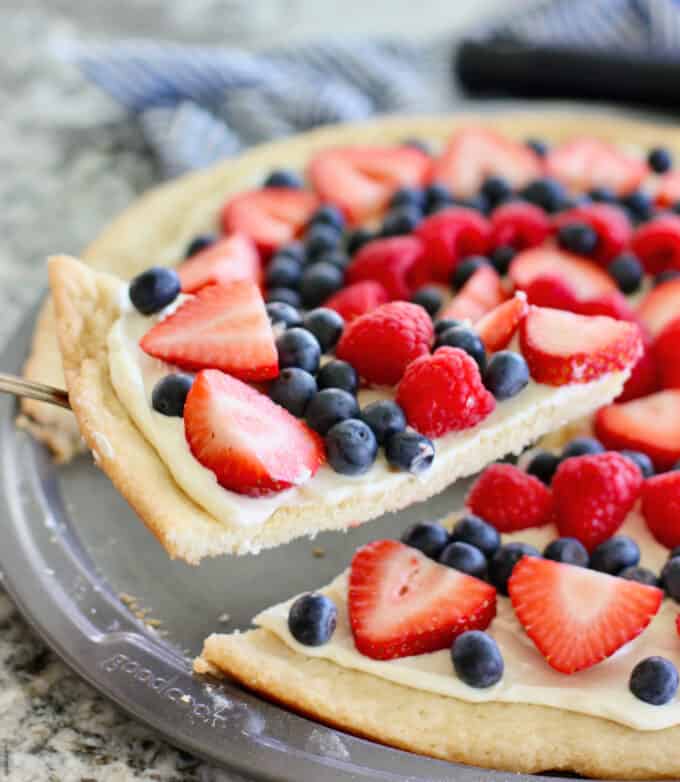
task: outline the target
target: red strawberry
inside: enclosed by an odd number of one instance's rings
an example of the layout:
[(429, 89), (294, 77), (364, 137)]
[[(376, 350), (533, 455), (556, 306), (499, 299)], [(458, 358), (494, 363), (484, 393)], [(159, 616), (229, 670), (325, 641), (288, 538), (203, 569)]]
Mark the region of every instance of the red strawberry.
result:
[(680, 615), (679, 613), (676, 617), (676, 631), (679, 636), (680, 636)]
[(365, 380), (376, 385), (394, 385), (399, 381), (408, 365), (416, 358), (429, 353), (434, 333), (431, 318), (421, 306), (407, 302), (391, 302), (357, 318), (345, 328), (336, 349), (336, 357), (350, 363)]
[(628, 246), (631, 240), (633, 232), (629, 218), (622, 209), (613, 205), (600, 203), (590, 203), (575, 207), (559, 214), (554, 221), (556, 229), (572, 223), (584, 223), (592, 227), (598, 238), (598, 243), (593, 258), (605, 266)]
[(583, 316), (557, 310), (532, 306), (527, 316), (520, 324), (520, 345), (533, 379), (540, 383), (557, 386), (572, 383), (586, 383), (594, 380), (609, 372), (619, 371), (632, 366), (643, 350), (640, 330), (637, 325), (600, 316), (594, 317)]
[(665, 390), (648, 396), (623, 403), (616, 403), (603, 407), (597, 412), (595, 420), (595, 431), (597, 436), (606, 447), (617, 450), (628, 449), (641, 451), (649, 455), (658, 470), (669, 470), (680, 458), (680, 390)]
[(356, 647), (360, 653), (373, 659), (386, 660), (423, 654), (449, 648), (457, 636), (471, 629), (484, 630), (496, 615), (496, 591), (492, 586), (476, 578), (434, 562), (419, 551), (394, 540), (378, 540), (360, 547), (352, 558), (348, 591), (348, 610), (350, 624)]
[(680, 270), (680, 216), (673, 214), (663, 214), (641, 225), (635, 232), (632, 242), (632, 249), (639, 259), (649, 274), (655, 274), (668, 269)]
[(475, 329), (483, 342), (486, 350), (490, 353), (504, 349), (510, 342), (521, 322), (528, 312), (528, 305), (525, 296), (521, 293), (517, 293), (514, 297), (495, 308), (478, 320), (475, 324)]
[(552, 491), (535, 477), (510, 464), (497, 463), (486, 468), (471, 487), (466, 499), (466, 505), (474, 513), (493, 525), (499, 532), (506, 533), (544, 525), (552, 521)]
[(425, 249), (422, 241), (415, 236), (398, 236), (389, 238), (378, 239), (367, 243), (357, 252), (347, 270), (346, 279), (349, 284), (367, 280), (373, 280), (381, 283), (390, 300), (398, 299), (409, 300), (414, 290), (409, 281), (412, 270), (422, 257)]
[(507, 296), (498, 273), (492, 266), (485, 264), (478, 268), (468, 280), (459, 292), (444, 309), (439, 318), (450, 318), (460, 320), (468, 320), (475, 324), (483, 315), (492, 311), (506, 300)]
[(316, 154), (309, 164), (307, 171), (310, 182), (319, 195), (322, 201), (335, 204), (343, 210), (350, 221), (355, 224), (378, 215), (387, 205), (392, 194), (400, 187), (412, 186), (417, 187), (426, 184), (430, 178), (432, 162), (429, 156), (415, 147), (402, 145), (394, 147), (362, 146), (352, 146), (326, 149)]
[(214, 473), (219, 484), (228, 490), (255, 497), (269, 494), (304, 483), (315, 474), (324, 458), (323, 442), (318, 435), (284, 409), (248, 385), (216, 370), (203, 370), (196, 377), (187, 398), (184, 411), (185, 435), (192, 453), (201, 464)]
[(653, 351), (658, 369), (661, 387), (667, 389), (680, 389), (680, 312), (678, 317), (665, 327), (663, 331), (658, 335), (654, 343)]
[(659, 179), (658, 186), (655, 199), (657, 204), (662, 207), (671, 207), (680, 200), (680, 173), (676, 171), (670, 171)]
[(497, 207), (491, 215), (491, 237), (490, 244), (493, 248), (504, 245), (509, 245), (519, 251), (538, 246), (542, 244), (551, 232), (551, 226), (549, 218), (543, 210), (532, 204), (520, 201), (513, 201)]
[(537, 306), (574, 312), (579, 307), (579, 302), (564, 279), (550, 272), (533, 278), (524, 290), (529, 304)]
[(397, 388), (396, 402), (403, 408), (408, 424), (427, 437), (440, 437), (449, 432), (471, 428), (483, 420), (495, 409), (495, 399), (483, 385), (477, 364), (468, 354), (457, 348), (441, 347), (432, 355), (424, 355), (408, 365)]
[(280, 188), (276, 187), (247, 191), (231, 197), (222, 208), (220, 219), (223, 232), (227, 234), (240, 232), (250, 237), (254, 242), (263, 259), (266, 260), (278, 246), (290, 241), (298, 235), (306, 225), (318, 205), (318, 198), (311, 192), (296, 188)]
[(278, 357), (271, 325), (258, 287), (250, 280), (241, 280), (226, 286), (212, 285), (200, 289), (196, 295), (183, 303), (175, 312), (152, 327), (140, 341), (140, 346), (146, 353), (187, 370), (199, 370), (205, 368), (219, 369), (244, 380), (259, 381), (278, 376)]
[(680, 279), (672, 279), (657, 286), (648, 293), (641, 303), (637, 311), (638, 316), (652, 336), (660, 334), (671, 321), (675, 320), (680, 314)]
[(373, 280), (364, 280), (345, 287), (327, 299), (323, 306), (334, 310), (342, 316), (347, 324), (359, 316), (372, 311), (390, 299), (382, 284)]
[(680, 471), (674, 471), (651, 477), (645, 481), (642, 491), (642, 497), (641, 510), (648, 527), (656, 539), (663, 545), (672, 549), (680, 544)]
[(243, 234), (234, 234), (219, 241), (193, 256), (178, 267), (183, 293), (193, 293), (208, 284), (218, 284), (225, 285), (235, 281), (244, 279), (251, 280), (259, 285), (261, 281), (262, 273), (260, 261), (256, 248), (250, 238)]
[(659, 384), (657, 362), (648, 340), (643, 333), (643, 351), (638, 360), (634, 365), (620, 395), (616, 398), (616, 402), (623, 402), (646, 396), (653, 393), (659, 389)]
[(514, 568), (508, 584), (509, 594), (516, 616), (535, 645), (551, 667), (564, 674), (572, 674), (596, 665), (642, 633), (661, 606), (663, 591), (657, 588), (573, 565), (532, 557), (524, 557)]
[(518, 189), (540, 175), (542, 170), (542, 161), (527, 145), (511, 140), (487, 128), (468, 127), (459, 130), (454, 133), (442, 155), (434, 164), (433, 179), (448, 185), (456, 196), (467, 198), (477, 194), (485, 179), (491, 175), (498, 175), (506, 179), (514, 189)]
[(626, 153), (618, 147), (601, 140), (590, 138), (573, 140), (555, 147), (549, 153), (546, 160), (546, 166), (549, 174), (557, 178), (571, 189), (582, 191), (586, 191), (596, 187), (604, 187), (612, 190), (618, 195), (624, 195), (636, 189), (647, 174), (648, 169), (645, 163)]
[(638, 319), (635, 313), (630, 306), (625, 296), (619, 291), (614, 291), (586, 300), (577, 302), (573, 310), (576, 313), (584, 315), (600, 315), (605, 316), (619, 320), (623, 320), (638, 324)]
[(460, 207), (452, 207), (436, 213), (421, 222), (414, 233), (424, 242), (425, 251), (422, 259), (414, 271), (412, 282), (415, 289), (433, 280), (449, 284), (452, 273), (460, 261), (471, 255), (483, 254), (487, 251), (490, 232), (490, 226), (487, 220), (474, 210)]
[(552, 485), (555, 518), (560, 535), (577, 538), (590, 551), (613, 535), (622, 524), (638, 498), (644, 480), (639, 468), (629, 460), (617, 453), (604, 453), (568, 458), (560, 464), (553, 478)]

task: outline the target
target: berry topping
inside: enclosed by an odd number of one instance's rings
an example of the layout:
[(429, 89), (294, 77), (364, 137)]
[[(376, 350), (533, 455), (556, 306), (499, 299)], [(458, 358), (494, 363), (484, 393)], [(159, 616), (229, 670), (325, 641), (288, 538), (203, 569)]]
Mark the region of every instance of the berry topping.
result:
[(671, 598), (677, 602), (680, 602), (680, 557), (671, 557), (664, 566), (661, 573), (661, 580), (663, 587)]
[(405, 430), (391, 435), (385, 445), (385, 455), (389, 464), (396, 469), (406, 471), (415, 475), (420, 475), (429, 469), (435, 457), (435, 447), (431, 440), (412, 430)]
[(275, 256), (268, 265), (265, 277), (265, 281), (267, 289), (286, 288), (296, 288), (299, 284), (302, 274), (302, 267), (299, 261), (287, 256)]
[(529, 544), (518, 542), (511, 542), (500, 547), (492, 557), (489, 563), (489, 580), (497, 589), (502, 595), (508, 595), (508, 582), (517, 563), (525, 557), (535, 557), (540, 558), (540, 554), (538, 550)]
[(479, 335), (487, 352), (492, 353), (506, 348), (517, 330), (521, 321), (528, 312), (526, 297), (519, 293), (512, 298), (496, 307), (481, 318), (475, 324), (475, 330)]
[(554, 540), (545, 547), (543, 554), (543, 558), (551, 560), (581, 567), (588, 567), (590, 560), (588, 552), (581, 542), (575, 538), (567, 537), (562, 537)]
[(499, 648), (495, 640), (489, 635), (480, 631), (473, 630), (464, 633), (456, 638), (451, 649), (451, 655), (456, 675), (467, 685), (476, 688), (487, 688), (492, 686), (502, 679), (504, 668), (504, 662)]
[(269, 188), (303, 188), (303, 183), (301, 177), (294, 171), (286, 169), (275, 169), (269, 173), (264, 182), (262, 187)]
[(299, 308), (302, 303), (300, 295), (297, 291), (289, 288), (275, 288), (267, 291), (265, 297), (267, 302), (279, 302), (287, 304), (295, 308)]
[(356, 372), (352, 366), (345, 361), (337, 360), (331, 360), (322, 366), (318, 373), (316, 378), (319, 389), (332, 388), (338, 388), (347, 391), (352, 394), (356, 394), (359, 384), (359, 380)]
[(307, 405), (317, 392), (317, 384), (314, 376), (301, 368), (291, 367), (282, 370), (279, 375), (271, 384), (269, 388), (269, 396), (274, 402), (283, 407), (295, 416), (300, 417), (304, 415)]
[(491, 557), (498, 549), (500, 545), (500, 534), (493, 526), (477, 516), (471, 514), (467, 514), (459, 519), (454, 526), (450, 538), (453, 541), (459, 541), (473, 546), (478, 549), (487, 557)]
[(358, 417), (359, 409), (356, 398), (346, 391), (335, 388), (320, 390), (308, 403), (305, 413), (307, 424), (318, 433), (325, 436), (331, 427), (344, 420)]
[(340, 338), (344, 328), (344, 321), (341, 315), (333, 309), (324, 307), (320, 307), (309, 312), (305, 315), (303, 323), (305, 329), (315, 336), (320, 346), (322, 352), (326, 352), (332, 349)]
[(324, 307), (334, 310), (342, 316), (346, 323), (349, 323), (358, 317), (374, 310), (381, 305), (388, 302), (389, 296), (381, 283), (371, 280), (367, 280), (360, 282), (354, 283), (342, 289), (325, 301)]
[(325, 261), (320, 261), (309, 266), (305, 269), (301, 277), (299, 289), (303, 305), (307, 308), (318, 307), (332, 295), (342, 288), (344, 277), (343, 271), (333, 264)]
[(441, 289), (435, 286), (424, 286), (416, 291), (411, 298), (412, 302), (421, 306), (425, 309), (432, 318), (436, 317), (443, 304), (443, 295)]
[(565, 208), (568, 201), (566, 191), (562, 183), (549, 177), (543, 177), (530, 181), (520, 192), (521, 198), (549, 213), (553, 213)]
[(451, 279), (451, 285), (455, 291), (460, 291), (476, 271), (481, 267), (490, 263), (486, 257), (477, 255), (473, 255), (466, 258), (457, 265), (453, 272)]
[(426, 195), (424, 190), (412, 187), (404, 187), (397, 190), (390, 199), (389, 204), (390, 209), (401, 207), (412, 207), (422, 212), (424, 210), (426, 201)]
[(645, 297), (639, 307), (637, 314), (652, 336), (657, 336), (674, 320), (678, 318), (680, 311), (680, 278), (672, 278), (653, 288)]
[(346, 243), (347, 252), (351, 255), (353, 255), (367, 243), (375, 238), (376, 238), (373, 232), (366, 228), (360, 227), (349, 233)]
[(639, 469), (644, 478), (648, 478), (654, 476), (655, 470), (652, 462), (648, 455), (642, 452), (625, 449), (622, 449), (620, 454), (635, 464)]
[(565, 223), (559, 227), (557, 236), (560, 246), (566, 250), (578, 254), (587, 256), (593, 254), (598, 244), (598, 236), (594, 229), (590, 227), (587, 223), (573, 221)]
[(529, 383), (529, 371), (525, 360), (521, 355), (512, 351), (501, 351), (493, 355), (483, 373), (483, 382), (485, 386), (493, 395), (499, 401), (507, 400), (517, 395)]
[(546, 240), (551, 231), (550, 221), (544, 210), (533, 204), (521, 201), (514, 201), (496, 208), (491, 216), (491, 236), (490, 243), (493, 248), (510, 247), (516, 252), (540, 245)]
[(390, 299), (409, 299), (414, 289), (411, 280), (412, 271), (424, 254), (424, 245), (416, 236), (399, 236), (372, 241), (365, 245), (355, 254), (347, 272), (347, 280), (349, 284), (369, 280), (380, 283)]
[(278, 353), (278, 359), (280, 368), (296, 367), (313, 374), (317, 371), (320, 361), (321, 351), (318, 341), (312, 333), (301, 327), (295, 327), (287, 330), (276, 339), (276, 349)]
[(509, 245), (501, 245), (492, 250), (490, 257), (491, 263), (500, 275), (506, 275), (508, 271), (511, 262), (516, 254), (515, 248)]
[(500, 276), (491, 265), (485, 264), (479, 267), (468, 280), (460, 291), (443, 311), (442, 317), (463, 320), (469, 320), (474, 323), (487, 313), (492, 311), (506, 300), (507, 296), (501, 282)]
[[(555, 225), (559, 231), (560, 241), (566, 237), (567, 242), (564, 246), (576, 253), (591, 256), (605, 266), (628, 246), (632, 236), (632, 228), (626, 212), (618, 207), (607, 204), (587, 203), (568, 210), (559, 215), (555, 220)], [(565, 237), (562, 233), (568, 226), (572, 226)]]
[(653, 345), (654, 360), (657, 366), (658, 378), (662, 387), (670, 389), (680, 389), (680, 312), (678, 317), (665, 327), (663, 331), (658, 335)]
[(209, 247), (217, 241), (217, 237), (213, 234), (206, 234), (204, 235), (198, 235), (191, 240), (188, 245), (185, 252), (185, 258), (187, 259)]
[(287, 303), (278, 301), (268, 302), (265, 308), (270, 321), (273, 326), (283, 327), (283, 329), (290, 328), (302, 325), (302, 319), (298, 310), (293, 306)]
[(499, 463), (488, 466), (473, 484), (466, 498), (466, 505), (475, 514), (481, 517), (491, 524), (501, 533), (512, 532), (533, 527), (541, 526), (550, 522), (552, 518), (552, 493), (541, 481), (512, 465)]
[(438, 560), (441, 553), (449, 541), (448, 533), (442, 525), (435, 522), (419, 522), (408, 528), (401, 536), (401, 541), (406, 545), (417, 549), (431, 559)]
[(406, 419), (402, 409), (394, 402), (390, 400), (379, 400), (369, 404), (361, 410), (360, 418), (372, 429), (379, 445), (384, 445), (392, 435), (403, 431), (406, 427)]
[(332, 426), (326, 435), (325, 441), (328, 462), (335, 472), (345, 475), (361, 475), (368, 471), (372, 466), (377, 456), (378, 444), (372, 431), (363, 421), (356, 419), (347, 419)]
[(433, 339), (433, 326), (430, 317), (420, 306), (407, 302), (391, 302), (355, 319), (346, 328), (336, 348), (337, 357), (350, 363), (367, 382), (379, 385), (394, 385), (399, 381), (407, 367), (415, 359), (428, 353)]
[(644, 275), (644, 269), (635, 255), (629, 252), (624, 252), (615, 257), (608, 266), (607, 270), (609, 274), (616, 283), (620, 291), (625, 294), (630, 294), (636, 292), (641, 286)]
[(183, 303), (175, 312), (152, 327), (140, 341), (140, 346), (146, 353), (187, 370), (210, 368), (219, 369), (241, 379), (254, 381), (270, 379), (278, 375), (278, 365), (273, 332), (258, 287), (251, 281), (241, 280), (226, 286), (212, 285), (203, 288), (194, 296)]
[(656, 274), (667, 269), (680, 269), (680, 216), (672, 214), (663, 214), (641, 225), (636, 231), (632, 241), (632, 249), (649, 274)]
[(660, 587), (661, 581), (654, 572), (646, 568), (637, 566), (632, 566), (625, 568), (616, 575), (621, 578), (654, 587)]
[(623, 569), (638, 566), (640, 558), (640, 549), (634, 540), (626, 536), (615, 536), (597, 546), (592, 552), (590, 560), (590, 568), (617, 576)]
[(642, 338), (643, 349), (639, 358), (632, 367), (630, 375), (616, 401), (623, 402), (650, 395), (659, 389), (659, 369), (655, 355), (649, 340), (643, 332)]
[(160, 267), (152, 267), (134, 278), (129, 285), (129, 297), (135, 308), (143, 315), (150, 315), (158, 312), (173, 302), (180, 293), (181, 284), (176, 270)]
[(457, 348), (444, 347), (438, 349), (435, 354), (423, 356), (409, 364), (398, 386), (396, 400), (403, 409), (409, 424), (426, 437), (438, 437), (450, 432), (470, 428), (485, 419), (495, 408), (495, 399), (483, 386), (477, 364), (468, 354)]
[(645, 481), (642, 491), (642, 501), (641, 510), (649, 529), (658, 541), (669, 548), (673, 548), (680, 545), (680, 471), (676, 470), (653, 477)]
[(609, 657), (622, 646), (638, 636), (647, 626), (660, 607), (663, 595), (661, 590), (580, 567), (548, 560), (525, 557), (516, 565), (508, 584), (509, 595), (518, 620), (550, 666), (561, 673), (570, 674), (589, 668)]
[(337, 608), (331, 599), (324, 595), (316, 593), (301, 595), (291, 605), (288, 618), (288, 629), (296, 641), (306, 646), (319, 646), (329, 642), (336, 628), (337, 620)]
[(328, 254), (337, 251), (341, 240), (341, 233), (336, 227), (324, 222), (322, 223), (310, 224), (305, 239), (305, 261), (308, 263), (314, 263), (320, 260)]
[(537, 478), (546, 485), (550, 486), (554, 475), (560, 463), (560, 457), (548, 451), (540, 451), (533, 456), (526, 469), (527, 473)]
[(651, 170), (658, 174), (663, 174), (669, 171), (672, 167), (673, 162), (671, 153), (667, 148), (657, 147), (650, 150), (647, 159), (648, 164)]
[(481, 195), (486, 198), (492, 208), (495, 208), (505, 201), (512, 197), (513, 190), (508, 181), (501, 176), (493, 175), (487, 178), (483, 183), (481, 189)]
[(204, 370), (198, 374), (187, 397), (184, 412), (185, 434), (192, 453), (199, 463), (214, 473), (219, 484), (228, 490), (255, 497), (267, 495), (305, 482), (314, 475), (324, 458), (322, 440), (303, 423), (265, 396), (239, 380), (215, 370)]
[(486, 352), (482, 341), (476, 332), (471, 329), (464, 326), (457, 326), (441, 332), (435, 342), (435, 350), (441, 347), (447, 347), (458, 348), (464, 351), (474, 359), (481, 371), (485, 370), (486, 364)]
[(487, 560), (483, 553), (477, 548), (467, 543), (459, 541), (453, 541), (446, 546), (439, 557), (439, 562), (444, 565), (480, 579), (486, 579), (487, 575)]
[(606, 450), (601, 442), (595, 438), (586, 436), (581, 436), (573, 439), (566, 444), (561, 455), (562, 460), (572, 457), (587, 455), (592, 455), (602, 453)]
[(654, 207), (652, 199), (649, 193), (641, 190), (637, 190), (620, 199), (621, 204), (627, 211), (630, 219), (636, 223), (645, 222), (651, 219), (654, 213)]
[[(239, 280), (250, 280), (258, 284), (261, 280), (261, 269), (260, 260), (254, 244), (246, 235), (236, 234), (215, 242), (196, 254), (180, 266), (178, 270), (183, 293), (193, 293), (208, 284), (226, 285)], [(282, 282), (276, 285), (270, 283), (270, 287), (285, 286), (289, 283)], [(296, 263), (289, 258), (288, 262), (297, 268)]]
[(166, 416), (182, 417), (187, 395), (193, 383), (193, 376), (181, 373), (172, 373), (160, 379), (153, 388), (151, 400), (153, 409)]
[(412, 233), (423, 218), (421, 210), (412, 206), (403, 206), (390, 209), (384, 218), (381, 230), (381, 235), (386, 237), (404, 235)]
[(354, 555), (349, 576), (348, 603), (350, 625), (358, 652), (374, 659), (386, 660), (432, 652), (448, 648), (456, 637), (471, 629), (485, 629), (496, 614), (496, 594), (494, 588), (480, 580), (434, 562), (413, 548), (392, 540), (379, 540), (361, 547)]
[(345, 217), (341, 209), (334, 205), (329, 203), (321, 206), (314, 212), (310, 220), (310, 227), (322, 224), (329, 226), (334, 229), (339, 234), (344, 230), (346, 223)]
[(630, 690), (635, 697), (649, 704), (659, 706), (668, 703), (675, 698), (679, 684), (678, 672), (674, 664), (669, 660), (660, 656), (651, 656), (639, 662), (632, 670), (629, 684)]

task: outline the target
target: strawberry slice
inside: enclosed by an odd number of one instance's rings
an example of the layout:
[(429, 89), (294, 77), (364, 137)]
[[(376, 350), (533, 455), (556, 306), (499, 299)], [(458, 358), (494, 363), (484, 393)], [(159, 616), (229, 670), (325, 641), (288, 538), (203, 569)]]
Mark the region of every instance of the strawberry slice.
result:
[(346, 286), (324, 302), (323, 306), (334, 310), (340, 314), (347, 323), (364, 314), (371, 312), (381, 305), (389, 301), (389, 297), (383, 285), (373, 280), (366, 280)]
[(671, 171), (659, 178), (655, 199), (656, 203), (661, 207), (671, 207), (680, 201), (680, 172), (675, 171)]
[(496, 591), (492, 586), (476, 578), (434, 562), (419, 551), (394, 540), (377, 540), (358, 549), (352, 560), (349, 579), (348, 600), (349, 620), (356, 647), (359, 652), (374, 659), (387, 660), (432, 652), (448, 648), (457, 636), (470, 629), (484, 630), (496, 615)]
[(477, 322), (482, 317), (493, 310), (505, 301), (507, 297), (499, 274), (491, 265), (483, 265), (478, 268), (468, 280), (460, 291), (446, 307), (440, 317), (441, 319), (450, 318), (460, 320), (468, 320), (473, 323)]
[(208, 284), (218, 284), (225, 285), (238, 280), (251, 280), (260, 285), (262, 274), (260, 260), (255, 246), (250, 238), (243, 234), (235, 234), (222, 239), (185, 261), (178, 269), (183, 293), (191, 294)]
[(216, 370), (203, 370), (196, 377), (186, 400), (184, 411), (185, 437), (194, 457), (205, 467), (214, 473), (219, 484), (228, 490), (254, 497), (263, 496), (302, 484), (315, 474), (324, 458), (323, 442), (319, 436), (287, 411), (247, 384)]
[(490, 353), (504, 349), (508, 345), (518, 328), (521, 321), (528, 312), (528, 306), (525, 295), (519, 292), (511, 299), (501, 304), (479, 319), (475, 324), (475, 328), (485, 346), (486, 351)]
[(680, 279), (672, 279), (661, 284), (650, 290), (641, 303), (637, 311), (638, 316), (652, 336), (657, 336), (674, 320), (680, 315)]
[(147, 354), (187, 370), (198, 370), (206, 368), (220, 369), (244, 380), (259, 381), (278, 376), (278, 357), (271, 325), (258, 286), (250, 280), (241, 280), (225, 286), (211, 285), (200, 289), (196, 295), (186, 301), (172, 314), (154, 325), (141, 339), (140, 346)]
[(653, 352), (658, 368), (661, 387), (667, 389), (680, 389), (680, 313), (679, 316), (669, 324), (665, 328), (657, 337), (653, 346)]
[(539, 275), (531, 280), (525, 290), (528, 303), (532, 305), (575, 312), (579, 306), (579, 301), (573, 293), (566, 281), (552, 273)]
[(631, 247), (634, 253), (638, 256), (646, 271), (651, 274), (656, 274), (668, 269), (680, 270), (680, 216), (673, 214), (663, 214), (645, 223), (638, 228), (634, 234)]
[(282, 188), (277, 187), (259, 189), (241, 193), (230, 198), (221, 209), (220, 220), (224, 234), (239, 232), (251, 237), (263, 259), (267, 260), (277, 247), (295, 238), (305, 227), (319, 203), (317, 196), (311, 192), (295, 188)]
[(346, 279), (349, 284), (367, 280), (380, 282), (391, 300), (400, 299), (409, 300), (414, 289), (410, 283), (410, 277), (413, 269), (423, 256), (425, 249), (423, 242), (417, 236), (398, 236), (374, 240), (367, 243), (357, 252), (347, 270)]
[(656, 359), (648, 338), (643, 332), (643, 351), (639, 359), (634, 365), (621, 393), (614, 401), (623, 402), (649, 395), (659, 390), (659, 372)]
[(433, 180), (447, 184), (456, 196), (466, 198), (477, 194), (486, 178), (492, 175), (501, 176), (508, 181), (513, 189), (519, 189), (531, 180), (540, 176), (542, 171), (542, 161), (529, 147), (485, 128), (467, 127), (454, 133), (441, 157), (434, 163)]
[(514, 568), (508, 584), (509, 596), (518, 619), (533, 642), (550, 666), (561, 673), (570, 674), (589, 668), (609, 657), (625, 644), (637, 637), (646, 628), (661, 606), (663, 591), (657, 588), (573, 565), (532, 557), (524, 557)]
[(629, 245), (633, 234), (633, 230), (627, 214), (619, 207), (610, 204), (596, 203), (588, 203), (573, 208), (559, 214), (553, 221), (554, 227), (558, 230), (563, 226), (575, 223), (583, 223), (588, 225), (596, 232), (598, 240), (593, 256), (601, 265), (606, 266)]
[(513, 201), (495, 208), (491, 216), (491, 239), (490, 243), (493, 248), (508, 245), (519, 251), (541, 245), (551, 233), (551, 223), (545, 211), (532, 204), (521, 201)]
[(680, 390), (666, 390), (648, 396), (623, 403), (615, 403), (601, 408), (597, 413), (595, 419), (595, 431), (597, 436), (606, 447), (613, 450), (630, 449), (644, 452), (650, 457), (658, 470), (669, 470), (680, 458)]
[(612, 291), (584, 301), (578, 301), (572, 309), (576, 313), (584, 315), (599, 315), (606, 316), (619, 320), (623, 320), (635, 323), (639, 323), (637, 316), (629, 304), (625, 296), (619, 291)]
[(624, 195), (636, 189), (648, 172), (647, 165), (642, 161), (626, 153), (618, 147), (605, 141), (592, 138), (582, 138), (573, 140), (555, 147), (549, 152), (546, 161), (547, 172), (561, 181), (571, 189), (582, 191), (586, 191), (596, 187), (604, 187), (613, 191), (618, 195)]
[(401, 187), (419, 187), (429, 182), (432, 163), (430, 157), (420, 150), (409, 146), (388, 147), (370, 146), (350, 146), (323, 150), (310, 161), (307, 172), (310, 181), (322, 201), (335, 204), (342, 209), (351, 223), (355, 224), (378, 215), (384, 210), (394, 192)]
[(590, 317), (553, 309), (532, 306), (520, 326), (520, 347), (528, 365), (532, 378), (538, 382), (556, 386), (573, 383), (588, 383), (609, 372), (618, 371), (632, 366), (643, 350), (640, 330), (637, 325), (600, 316)]

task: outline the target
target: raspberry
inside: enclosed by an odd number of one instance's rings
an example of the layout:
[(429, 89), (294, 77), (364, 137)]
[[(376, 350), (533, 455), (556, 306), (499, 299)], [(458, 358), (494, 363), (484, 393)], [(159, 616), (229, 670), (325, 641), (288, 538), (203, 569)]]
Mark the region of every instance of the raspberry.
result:
[(537, 206), (523, 201), (513, 201), (496, 208), (491, 217), (491, 246), (495, 248), (504, 245), (510, 245), (519, 251), (541, 245), (551, 232), (550, 222), (545, 212)]
[(680, 471), (673, 471), (647, 479), (642, 489), (642, 513), (649, 529), (658, 541), (669, 548), (674, 548), (680, 544)]
[(510, 464), (493, 464), (486, 469), (474, 483), (466, 499), (466, 505), (474, 513), (493, 525), (499, 532), (506, 533), (543, 525), (552, 521), (552, 491), (535, 477)]
[(577, 538), (590, 551), (613, 535), (623, 522), (635, 503), (641, 491), (643, 480), (640, 470), (633, 462), (613, 451), (598, 454), (568, 458), (560, 464), (553, 479), (552, 484), (556, 522), (561, 536)]
[(409, 281), (409, 274), (424, 254), (424, 244), (415, 236), (398, 236), (368, 242), (356, 253), (352, 262), (348, 268), (346, 278), (350, 284), (366, 280), (371, 280), (381, 283), (390, 300), (408, 299), (414, 290)]
[(483, 386), (477, 363), (466, 353), (459, 348), (441, 347), (433, 355), (422, 356), (408, 366), (397, 389), (396, 401), (404, 410), (408, 423), (426, 437), (440, 437), (448, 432), (465, 429), (476, 425), (490, 414), (495, 407), (495, 399)]
[(345, 287), (330, 297), (323, 305), (338, 312), (344, 319), (347, 324), (359, 316), (372, 311), (389, 300), (388, 294), (381, 283), (371, 280), (365, 280)]
[(576, 222), (585, 223), (595, 230), (599, 239), (592, 257), (602, 265), (606, 265), (626, 248), (630, 242), (632, 235), (632, 228), (626, 213), (620, 208), (609, 204), (597, 203), (591, 203), (575, 207), (560, 214), (555, 220), (555, 225), (557, 229), (565, 225)]
[(640, 226), (636, 231), (632, 241), (632, 250), (643, 265), (648, 274), (657, 274), (668, 269), (680, 269), (680, 216), (669, 214), (663, 214)]
[(391, 302), (357, 318), (347, 326), (338, 344), (336, 351), (337, 357), (350, 363), (365, 380), (375, 385), (395, 385), (401, 378), (408, 364), (418, 357), (429, 353), (434, 334), (431, 318), (421, 306), (407, 302)]

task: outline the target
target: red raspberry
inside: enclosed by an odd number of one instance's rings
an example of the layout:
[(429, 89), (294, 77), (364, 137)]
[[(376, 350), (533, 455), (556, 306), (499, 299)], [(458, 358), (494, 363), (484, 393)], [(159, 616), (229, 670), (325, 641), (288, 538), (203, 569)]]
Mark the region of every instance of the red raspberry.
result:
[(568, 458), (560, 464), (553, 478), (552, 484), (556, 522), (560, 535), (578, 538), (589, 551), (613, 535), (621, 525), (637, 500), (642, 487), (643, 479), (639, 468), (632, 462), (614, 451), (599, 454)]
[(374, 310), (357, 318), (347, 326), (336, 348), (337, 357), (350, 363), (365, 380), (376, 385), (395, 385), (401, 378), (406, 368), (414, 359), (429, 353), (434, 334), (431, 318), (421, 306), (406, 302), (392, 302), (380, 306)]
[(491, 218), (491, 238), (490, 243), (493, 248), (504, 245), (510, 245), (519, 251), (541, 245), (551, 232), (551, 225), (549, 219), (544, 211), (535, 205), (521, 201), (514, 201), (495, 208)]
[(642, 489), (642, 513), (649, 529), (658, 541), (669, 548), (674, 548), (680, 544), (680, 471), (672, 471), (647, 479)]
[(636, 231), (632, 241), (632, 249), (639, 259), (649, 274), (656, 274), (668, 269), (680, 269), (680, 216), (669, 214), (664, 214), (641, 225)]
[(625, 212), (620, 208), (613, 205), (600, 203), (590, 203), (575, 207), (559, 214), (554, 220), (556, 230), (565, 225), (577, 222), (591, 226), (598, 236), (598, 243), (592, 258), (605, 266), (625, 249), (630, 243), (632, 236), (632, 226)]
[(390, 238), (378, 239), (367, 243), (357, 252), (347, 270), (346, 279), (350, 284), (366, 280), (373, 280), (382, 284), (390, 300), (401, 299), (409, 300), (413, 289), (409, 281), (409, 275), (424, 253), (424, 244), (416, 236), (398, 236)]
[(477, 364), (468, 354), (457, 348), (441, 347), (432, 355), (422, 356), (408, 366), (398, 386), (396, 400), (404, 410), (408, 423), (426, 437), (439, 437), (451, 431), (463, 430), (476, 425), (490, 414), (495, 407), (495, 399), (483, 385)]
[(477, 479), (471, 488), (466, 499), (466, 504), (472, 512), (492, 524), (499, 532), (506, 533), (544, 525), (552, 520), (552, 491), (535, 477), (510, 464), (492, 464)]
[(381, 283), (371, 280), (364, 280), (350, 285), (340, 290), (325, 301), (323, 306), (334, 310), (340, 314), (348, 324), (357, 317), (372, 311), (389, 300), (388, 294)]

